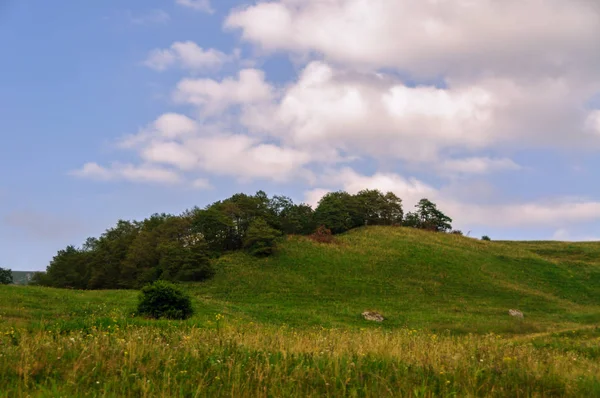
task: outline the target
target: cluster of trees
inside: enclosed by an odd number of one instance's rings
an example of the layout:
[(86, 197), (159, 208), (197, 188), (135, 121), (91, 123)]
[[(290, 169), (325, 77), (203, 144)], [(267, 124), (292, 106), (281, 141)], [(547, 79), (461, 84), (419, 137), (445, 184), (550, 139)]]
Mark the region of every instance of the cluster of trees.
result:
[(401, 199), (389, 191), (385, 194), (376, 190), (364, 190), (354, 195), (341, 191), (326, 194), (314, 210), (307, 204), (295, 204), (290, 198), (282, 196), (269, 197), (261, 190), (254, 195), (238, 194), (203, 208), (195, 208), (178, 215), (156, 214), (142, 221), (118, 221), (116, 226), (107, 230), (98, 238), (88, 238), (81, 248), (70, 246), (58, 252), (44, 273), (35, 273), (32, 283), (46, 286), (81, 289), (122, 289), (139, 288), (157, 280), (178, 281), (202, 281), (212, 276), (211, 259), (230, 251), (245, 250), (258, 257), (272, 254), (278, 238), (285, 235), (309, 235), (322, 226), (335, 234), (366, 225), (407, 225), (412, 227), (445, 232), (450, 230), (452, 220), (437, 209), (435, 204), (426, 199), (421, 200), (414, 211), (404, 216)]

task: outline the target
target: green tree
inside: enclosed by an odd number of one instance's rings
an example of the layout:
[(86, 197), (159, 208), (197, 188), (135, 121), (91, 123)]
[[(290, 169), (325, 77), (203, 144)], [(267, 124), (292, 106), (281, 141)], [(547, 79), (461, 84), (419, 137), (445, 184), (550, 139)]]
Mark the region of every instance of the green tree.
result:
[(13, 279), (12, 270), (8, 269), (5, 269), (0, 267), (0, 284), (8, 285), (13, 283)]
[(303, 203), (298, 205), (294, 204), (291, 198), (283, 196), (275, 196), (270, 199), (268, 206), (273, 222), (268, 223), (285, 234), (294, 235), (298, 234), (305, 235), (312, 233), (316, 229), (316, 224), (314, 220), (314, 210), (308, 205)]
[(356, 210), (355, 202), (352, 196), (346, 192), (342, 191), (327, 193), (320, 201), (315, 211), (314, 216), (317, 225), (321, 225), (330, 230), (334, 234), (342, 233), (352, 228), (360, 225), (360, 214)]
[(74, 246), (68, 246), (67, 248), (58, 252), (47, 268), (45, 276), (42, 280), (49, 286), (61, 288), (86, 289), (89, 281), (91, 252), (76, 249)]
[(244, 248), (253, 255), (258, 256), (267, 256), (272, 254), (276, 245), (276, 241), (281, 235), (280, 231), (270, 227), (266, 221), (261, 218), (256, 218), (251, 224), (244, 239)]
[(107, 230), (96, 242), (90, 261), (90, 279), (88, 287), (91, 289), (116, 289), (122, 287), (120, 281), (123, 264), (126, 258), (131, 245), (138, 235), (140, 231), (140, 223), (138, 222), (119, 220), (116, 226)]
[(404, 214), (402, 204), (402, 200), (392, 192), (387, 192), (385, 195), (385, 204), (382, 213), (382, 217), (384, 225), (398, 225), (402, 223)]
[(402, 223), (403, 214), (402, 203), (401, 199), (391, 192), (384, 194), (378, 190), (363, 190), (354, 195), (354, 207), (358, 215), (355, 219), (359, 225), (392, 225)]
[(417, 228), (440, 232), (449, 232), (452, 228), (451, 224), (453, 220), (440, 211), (435, 204), (427, 199), (421, 199), (416, 206), (417, 210), (414, 212), (407, 214), (404, 225)]

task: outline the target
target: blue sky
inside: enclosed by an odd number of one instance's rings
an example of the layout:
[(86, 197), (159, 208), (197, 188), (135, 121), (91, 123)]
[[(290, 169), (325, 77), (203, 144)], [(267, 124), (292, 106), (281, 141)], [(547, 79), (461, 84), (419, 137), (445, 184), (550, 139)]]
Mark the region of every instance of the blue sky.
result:
[(100, 234), (119, 219), (141, 219), (155, 212), (177, 213), (196, 205), (202, 206), (237, 192), (267, 191), (314, 204), (326, 190), (373, 188), (396, 191), (410, 208), (423, 195), (434, 199), (455, 221), (456, 226), (478, 237), (485, 233), (493, 238), (588, 240), (600, 238), (600, 192), (595, 175), (600, 163), (600, 11), (591, 1), (577, 0), (564, 4), (531, 0), (499, 4), (490, 0), (468, 5), (458, 0), (435, 2), (364, 0), (199, 1), (195, 0), (64, 2), (10, 1), (0, 2), (0, 44), (4, 51), (0, 68), (0, 243), (0, 266), (20, 270), (43, 270), (57, 250)]

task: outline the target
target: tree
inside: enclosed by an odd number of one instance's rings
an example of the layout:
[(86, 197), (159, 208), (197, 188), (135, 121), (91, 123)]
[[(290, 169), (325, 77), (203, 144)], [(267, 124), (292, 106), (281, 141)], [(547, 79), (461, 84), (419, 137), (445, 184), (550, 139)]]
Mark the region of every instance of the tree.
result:
[(421, 199), (416, 206), (417, 210), (407, 214), (404, 225), (417, 228), (440, 232), (446, 232), (452, 229), (451, 223), (452, 219), (440, 211), (435, 204), (427, 199)]
[(244, 248), (251, 254), (257, 256), (267, 256), (272, 254), (275, 248), (276, 241), (281, 235), (280, 231), (270, 227), (265, 220), (261, 218), (256, 218), (251, 224), (244, 239)]
[(331, 230), (332, 234), (337, 234), (342, 233), (352, 228), (360, 225), (360, 221), (356, 221), (360, 219), (360, 215), (356, 210), (352, 196), (346, 192), (342, 191), (328, 193), (320, 200), (315, 212), (314, 217), (317, 225), (321, 225)]
[(82, 289), (86, 289), (89, 282), (91, 257), (94, 253), (89, 251), (79, 250), (72, 245), (64, 249), (59, 251), (50, 263), (43, 278), (38, 281), (52, 287), (63, 288)]
[(91, 289), (116, 289), (122, 287), (120, 281), (122, 268), (130, 247), (140, 232), (141, 223), (129, 221), (119, 220), (116, 226), (107, 230), (96, 242), (93, 254), (90, 258), (90, 278), (88, 287)]
[(303, 203), (298, 205), (293, 203), (292, 199), (284, 196), (274, 196), (269, 203), (269, 210), (275, 222), (269, 223), (275, 228), (281, 231), (285, 234), (293, 235), (298, 234), (306, 235), (312, 233), (316, 227), (314, 220), (314, 210), (308, 205)]
[(401, 223), (403, 217), (402, 200), (390, 191), (384, 195), (380, 190), (363, 190), (354, 195), (354, 205), (358, 215), (357, 219), (361, 225), (392, 225)]
[(12, 270), (8, 269), (5, 269), (0, 267), (0, 284), (2, 284), (6, 285), (14, 283), (13, 279)]

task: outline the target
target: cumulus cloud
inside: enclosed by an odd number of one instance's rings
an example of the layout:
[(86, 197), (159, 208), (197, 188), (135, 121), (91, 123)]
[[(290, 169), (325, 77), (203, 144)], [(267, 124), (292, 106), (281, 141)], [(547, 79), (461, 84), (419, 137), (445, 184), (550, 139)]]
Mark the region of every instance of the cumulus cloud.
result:
[(192, 104), (199, 107), (204, 115), (216, 114), (223, 111), (232, 106), (257, 103), (268, 101), (273, 97), (273, 89), (271, 85), (265, 81), (265, 75), (263, 71), (255, 69), (245, 69), (240, 71), (237, 78), (226, 78), (220, 81), (205, 78), (199, 79), (184, 79), (178, 83), (174, 96), (177, 102)]
[(171, 67), (176, 66), (192, 71), (198, 71), (215, 70), (219, 68), (231, 58), (223, 52), (211, 48), (205, 50), (192, 41), (176, 42), (167, 49), (153, 49), (144, 63), (148, 67), (159, 71), (163, 71)]
[(199, 131), (200, 127), (196, 121), (184, 115), (176, 113), (165, 113), (159, 117), (152, 123), (138, 133), (133, 135), (128, 135), (119, 140), (118, 145), (122, 148), (132, 148), (145, 143), (152, 138), (174, 139), (190, 135), (195, 132)]
[(210, 0), (176, 0), (176, 4), (185, 7), (195, 10), (208, 13), (213, 13), (214, 11), (211, 7)]
[[(300, 147), (309, 148), (328, 146), (361, 155), (395, 158), (418, 163), (439, 162), (440, 152), (451, 149), (473, 152), (488, 149), (515, 147), (522, 149), (542, 146), (600, 148), (600, 136), (585, 134), (584, 124), (593, 125), (595, 121), (578, 97), (577, 90), (560, 80), (548, 80), (521, 82), (496, 78), (486, 78), (473, 83), (456, 82), (442, 88), (430, 85), (410, 86), (386, 73), (360, 72), (337, 68), (320, 61), (314, 61), (307, 65), (296, 82), (287, 86), (274, 101), (264, 102), (259, 106), (246, 107), (240, 120), (250, 131), (265, 133)], [(487, 161), (485, 168), (479, 159), (479, 171), (516, 168), (505, 160), (501, 163)], [(449, 163), (453, 167), (460, 167), (459, 163)]]
[(199, 170), (216, 175), (224, 175), (234, 177), (240, 180), (267, 179), (278, 181), (285, 181), (295, 176), (310, 178), (310, 173), (303, 169), (311, 160), (311, 156), (307, 153), (271, 144), (265, 144), (245, 135), (235, 135), (221, 134), (207, 137), (196, 137), (182, 142), (168, 141), (153, 141), (141, 149), (140, 156), (145, 162), (169, 165), (185, 171)]
[[(315, 154), (271, 143), (266, 143), (257, 138), (242, 134), (233, 134), (220, 131), (212, 126), (206, 128), (194, 120), (184, 115), (172, 113), (162, 115), (137, 134), (126, 136), (117, 143), (120, 148), (133, 151), (138, 156), (143, 166), (113, 164), (109, 169), (90, 162), (72, 174), (80, 176), (101, 180), (121, 180), (162, 182), (167, 183), (182, 182), (181, 173), (209, 173), (213, 175), (230, 176), (242, 181), (265, 179), (279, 182), (288, 181), (293, 178), (300, 178), (305, 182), (311, 182), (314, 178), (306, 166), (315, 160)], [(205, 188), (204, 180), (200, 179), (192, 182), (192, 186)], [(328, 154), (327, 159), (337, 159), (335, 154)]]
[(282, 0), (278, 1), (261, 1), (254, 5), (233, 11), (226, 20), (226, 27), (240, 30), (243, 39), (268, 50), (282, 50), (300, 53), (315, 52), (339, 64), (348, 65), (395, 68), (418, 75), (437, 76), (441, 75), (468, 76), (488, 74), (537, 76), (542, 71), (555, 75), (567, 71), (598, 75), (600, 68), (600, 55), (597, 50), (600, 39), (600, 9), (595, 2), (584, 0), (563, 1), (517, 0), (498, 1), (492, 0), (469, 1), (463, 0), (436, 1), (432, 0)]

